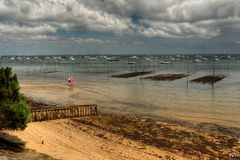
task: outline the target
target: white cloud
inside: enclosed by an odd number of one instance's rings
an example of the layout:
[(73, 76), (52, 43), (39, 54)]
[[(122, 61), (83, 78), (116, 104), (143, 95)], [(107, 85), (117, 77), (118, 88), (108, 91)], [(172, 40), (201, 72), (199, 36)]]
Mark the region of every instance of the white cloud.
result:
[(130, 22), (129, 18), (125, 18), (108, 13), (102, 10), (94, 10), (85, 6), (77, 0), (67, 0), (69, 1), (61, 0), (42, 0), (36, 1), (32, 0), (14, 1), (9, 2), (6, 0), (0, 2), (0, 15), (8, 21), (13, 21), (22, 24), (38, 25), (43, 23), (53, 26), (51, 27), (56, 27), (68, 29), (79, 28), (85, 28), (90, 30), (99, 31), (121, 32), (127, 29)]
[(240, 10), (240, 1), (236, 0), (146, 0), (107, 0), (103, 1), (93, 0), (92, 1), (86, 0), (81, 1), (87, 6), (89, 6), (99, 10), (103, 10), (111, 13), (116, 15), (120, 15), (123, 17), (128, 17), (134, 15), (138, 15), (141, 19), (140, 24), (135, 25), (134, 24), (132, 28), (136, 30), (140, 34), (150, 37), (199, 37), (210, 38), (220, 34), (222, 30), (229, 29), (240, 30), (239, 26), (240, 26), (239, 20)]
[(188, 38), (196, 36), (206, 38), (210, 38), (215, 36), (219, 34), (219, 30), (217, 29), (212, 29), (209, 27), (204, 26), (199, 24), (193, 24), (185, 22), (181, 23), (160, 22), (153, 21), (144, 21), (144, 23), (146, 23), (152, 27), (147, 28), (143, 28), (140, 32), (142, 34), (148, 37), (154, 37), (158, 36), (163, 37), (173, 37), (177, 38), (184, 37), (188, 37)]
[(45, 34), (54, 33), (56, 32), (56, 28), (47, 24), (43, 24), (38, 26), (29, 26), (23, 25), (21, 26), (17, 24), (1, 24), (0, 22), (0, 33), (17, 34)]
[[(83, 30), (102, 32), (107, 32), (121, 34), (136, 34), (151, 37), (197, 37), (210, 38), (220, 34), (224, 30), (240, 30), (240, 22), (239, 18), (240, 14), (240, 1), (236, 0), (106, 0), (102, 1), (96, 0), (24, 0), (20, 1), (14, 0), (2, 0), (0, 3), (0, 34), (4, 35), (9, 34), (12, 36), (17, 35), (15, 36), (23, 35), (30, 38), (37, 35), (40, 37), (48, 36), (52, 37), (56, 34), (58, 29), (75, 30)], [(132, 19), (134, 16), (139, 18), (139, 22), (135, 23)]]
[(86, 39), (82, 38), (76, 38), (72, 37), (71, 39), (76, 42), (79, 43), (88, 43), (92, 44), (90, 43), (101, 44), (107, 44), (116, 43), (116, 41), (110, 40), (104, 40), (92, 38), (84, 38)]
[(235, 41), (236, 44), (240, 44), (240, 41)]

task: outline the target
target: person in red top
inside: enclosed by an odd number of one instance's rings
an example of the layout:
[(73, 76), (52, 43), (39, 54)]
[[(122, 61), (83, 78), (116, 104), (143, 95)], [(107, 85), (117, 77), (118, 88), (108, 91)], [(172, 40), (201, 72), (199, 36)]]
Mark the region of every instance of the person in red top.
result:
[(69, 86), (73, 86), (74, 84), (74, 78), (73, 77), (69, 77), (68, 80), (68, 84)]

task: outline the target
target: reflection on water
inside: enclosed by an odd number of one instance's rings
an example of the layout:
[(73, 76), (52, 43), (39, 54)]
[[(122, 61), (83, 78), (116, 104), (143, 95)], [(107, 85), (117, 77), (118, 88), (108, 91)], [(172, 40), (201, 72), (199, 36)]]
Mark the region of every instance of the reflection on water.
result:
[(68, 91), (69, 93), (69, 97), (74, 97), (74, 86), (72, 85), (70, 86), (69, 87)]
[[(29, 95), (52, 101), (56, 101), (61, 104), (97, 103), (102, 110), (106, 111), (128, 113), (133, 113), (156, 116), (168, 117), (172, 118), (189, 120), (199, 122), (209, 122), (231, 126), (240, 127), (240, 80), (240, 60), (239, 55), (231, 55), (231, 59), (227, 59), (228, 56), (218, 56), (219, 61), (213, 61), (216, 55), (200, 56), (198, 61), (195, 56), (190, 56), (180, 57), (180, 60), (172, 60), (175, 56), (160, 56), (148, 59), (143, 56), (139, 56), (139, 58), (134, 60), (136, 64), (127, 64), (129, 57), (126, 56), (118, 57), (118, 61), (109, 61), (102, 57), (98, 57), (92, 61), (85, 57), (77, 56), (72, 59), (65, 57), (47, 60), (42, 57), (33, 59), (13, 60), (7, 57), (2, 57), (1, 61), (1, 65), (11, 65), (19, 76), (21, 84), (26, 86), (31, 84), (40, 85), (35, 91), (29, 87), (23, 87), (24, 92)], [(145, 80), (140, 80), (140, 76), (126, 79), (112, 78), (110, 74), (114, 74), (135, 71), (154, 71), (154, 74), (179, 73), (189, 74), (191, 76), (170, 82)], [(211, 74), (221, 74), (227, 77), (213, 86), (206, 84), (197, 84), (189, 82), (192, 79)], [(75, 86), (71, 88), (66, 85), (66, 78), (72, 75), (75, 79)], [(47, 87), (41, 87), (41, 85), (50, 85)]]

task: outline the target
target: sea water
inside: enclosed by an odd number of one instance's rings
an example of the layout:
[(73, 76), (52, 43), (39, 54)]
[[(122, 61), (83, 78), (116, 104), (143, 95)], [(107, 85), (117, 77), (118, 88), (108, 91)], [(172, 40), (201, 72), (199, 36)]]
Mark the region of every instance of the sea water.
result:
[[(110, 112), (126, 113), (185, 120), (193, 122), (205, 122), (240, 128), (240, 55), (147, 55), (143, 56), (79, 56), (4, 56), (0, 58), (1, 66), (12, 66), (14, 72), (18, 74), (21, 85), (47, 85), (46, 94), (42, 95), (33, 92), (25, 93), (34, 96), (43, 96), (40, 98), (56, 101), (61, 104), (66, 105), (90, 103), (96, 103), (101, 111)], [(162, 74), (183, 73), (191, 76), (173, 81), (162, 81), (142, 80), (141, 76), (130, 78), (114, 78), (110, 75), (125, 73), (134, 72), (137, 71), (153, 71), (153, 75)], [(224, 75), (227, 77), (213, 85), (190, 83), (192, 79), (207, 75), (211, 75), (216, 74)], [(62, 86), (67, 87), (67, 78), (71, 75), (75, 80), (74, 90), (65, 89), (61, 90), (55, 86)], [(129, 61), (136, 62), (129, 65)], [(142, 76), (147, 77), (148, 75)]]

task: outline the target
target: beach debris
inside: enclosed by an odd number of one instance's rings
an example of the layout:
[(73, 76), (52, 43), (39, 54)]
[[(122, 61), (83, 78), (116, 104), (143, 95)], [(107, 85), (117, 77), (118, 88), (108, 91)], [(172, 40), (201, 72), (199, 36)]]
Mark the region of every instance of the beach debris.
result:
[(221, 75), (209, 75), (201, 77), (191, 80), (191, 82), (200, 83), (205, 84), (209, 83), (207, 84), (212, 84), (217, 82), (220, 81), (226, 77), (227, 76)]
[(140, 76), (153, 73), (153, 71), (143, 71), (141, 72), (135, 72), (120, 74), (116, 75), (112, 75), (111, 77), (122, 78), (128, 78)]
[(183, 78), (188, 76), (190, 75), (182, 74), (158, 74), (160, 75), (156, 75), (143, 78), (144, 79), (148, 79), (156, 81), (172, 81)]

